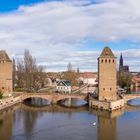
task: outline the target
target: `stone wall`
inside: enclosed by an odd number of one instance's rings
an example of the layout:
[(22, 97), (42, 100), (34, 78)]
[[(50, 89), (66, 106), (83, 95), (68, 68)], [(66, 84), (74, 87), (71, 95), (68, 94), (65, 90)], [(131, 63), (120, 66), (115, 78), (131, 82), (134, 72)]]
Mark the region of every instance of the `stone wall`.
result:
[(2, 110), (9, 107), (13, 106), (13, 105), (21, 102), (21, 97), (15, 97), (17, 98), (10, 97), (9, 98), (3, 99), (0, 100), (0, 110)]
[(12, 93), (13, 89), (12, 74), (12, 62), (10, 61), (0, 61), (0, 89), (4, 94), (4, 96), (6, 96), (10, 93)]
[(89, 106), (92, 108), (97, 109), (106, 110), (110, 111), (119, 109), (124, 107), (124, 103), (125, 103), (124, 99), (122, 99), (114, 101), (109, 101), (111, 102), (107, 101), (101, 101), (93, 99), (89, 99)]
[(124, 107), (125, 102), (124, 99), (119, 99), (121, 100), (118, 100), (110, 102), (110, 109), (111, 107), (113, 111), (114, 110)]
[(98, 64), (99, 70), (98, 69), (99, 73), (99, 100), (116, 100), (117, 98), (117, 90), (116, 92), (117, 87), (116, 89), (117, 82), (116, 75), (117, 77), (116, 70), (116, 59), (114, 58), (99, 58)]

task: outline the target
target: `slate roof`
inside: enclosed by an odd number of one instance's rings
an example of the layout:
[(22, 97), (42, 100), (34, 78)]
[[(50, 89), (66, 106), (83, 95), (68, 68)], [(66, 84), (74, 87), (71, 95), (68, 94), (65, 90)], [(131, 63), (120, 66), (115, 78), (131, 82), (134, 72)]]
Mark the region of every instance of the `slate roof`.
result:
[(5, 52), (7, 51), (1, 50), (0, 53), (0, 61), (11, 61), (7, 53)]
[(59, 82), (58, 80), (57, 86), (61, 85), (59, 84), (61, 83), (65, 86), (70, 86), (71, 85), (70, 81), (66, 80), (60, 80)]
[(109, 57), (114, 58), (115, 58), (115, 57), (112, 51), (109, 47), (105, 47), (102, 52), (100, 56), (100, 58), (111, 58)]

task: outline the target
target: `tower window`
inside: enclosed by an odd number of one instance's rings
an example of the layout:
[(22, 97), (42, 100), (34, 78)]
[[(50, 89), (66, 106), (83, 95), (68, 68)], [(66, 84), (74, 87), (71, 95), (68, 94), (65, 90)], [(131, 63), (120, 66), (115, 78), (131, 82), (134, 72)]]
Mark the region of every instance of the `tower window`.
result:
[(113, 88), (110, 88), (110, 92), (112, 89)]
[(113, 64), (115, 62), (113, 58)]
[(107, 63), (107, 59), (106, 58), (105, 63)]
[(111, 62), (110, 58), (109, 60), (109, 64)]
[(105, 91), (105, 88), (103, 88), (103, 91)]
[(103, 59), (101, 61), (103, 64)]

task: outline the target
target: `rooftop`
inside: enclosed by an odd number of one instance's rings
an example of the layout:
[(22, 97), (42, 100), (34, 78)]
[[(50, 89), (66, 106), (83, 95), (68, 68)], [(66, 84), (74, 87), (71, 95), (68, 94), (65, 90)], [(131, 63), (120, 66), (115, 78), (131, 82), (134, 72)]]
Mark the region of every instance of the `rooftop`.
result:
[(7, 53), (5, 52), (7, 51), (1, 50), (0, 53), (0, 61), (11, 61)]
[(97, 74), (96, 74), (92, 72), (83, 72), (85, 73), (81, 73), (80, 76), (80, 77), (87, 78), (97, 78), (98, 77)]
[(112, 57), (110, 58), (115, 58), (115, 57), (112, 51), (109, 47), (105, 47), (102, 52), (100, 56), (100, 58), (105, 58), (110, 57), (108, 58)]

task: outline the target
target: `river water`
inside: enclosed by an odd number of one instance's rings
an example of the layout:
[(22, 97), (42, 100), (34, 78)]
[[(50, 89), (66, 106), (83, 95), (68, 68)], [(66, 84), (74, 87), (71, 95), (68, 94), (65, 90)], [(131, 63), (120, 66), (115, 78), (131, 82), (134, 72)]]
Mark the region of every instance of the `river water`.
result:
[(0, 140), (140, 140), (140, 109), (138, 106), (136, 109), (120, 110), (110, 113), (104, 111), (100, 111), (92, 110), (85, 106), (80, 107), (76, 108), (69, 108), (63, 107), (59, 105), (52, 105), (40, 107), (35, 107), (23, 104), (18, 104), (6, 110), (0, 112)]

